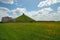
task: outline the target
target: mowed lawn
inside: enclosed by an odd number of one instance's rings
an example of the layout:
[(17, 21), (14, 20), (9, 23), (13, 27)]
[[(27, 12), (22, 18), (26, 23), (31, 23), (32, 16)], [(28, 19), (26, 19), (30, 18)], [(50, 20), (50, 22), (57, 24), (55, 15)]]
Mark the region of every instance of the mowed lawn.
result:
[(60, 40), (60, 22), (40, 22), (38, 23), (0, 23), (0, 40)]

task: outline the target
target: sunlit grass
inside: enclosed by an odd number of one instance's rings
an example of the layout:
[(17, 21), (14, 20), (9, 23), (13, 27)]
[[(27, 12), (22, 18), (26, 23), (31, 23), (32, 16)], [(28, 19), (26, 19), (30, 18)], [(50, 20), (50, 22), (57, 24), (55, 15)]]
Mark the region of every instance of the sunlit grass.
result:
[(40, 23), (0, 23), (0, 40), (60, 40), (60, 23), (56, 22), (57, 23), (51, 22), (53, 23), (42, 22)]

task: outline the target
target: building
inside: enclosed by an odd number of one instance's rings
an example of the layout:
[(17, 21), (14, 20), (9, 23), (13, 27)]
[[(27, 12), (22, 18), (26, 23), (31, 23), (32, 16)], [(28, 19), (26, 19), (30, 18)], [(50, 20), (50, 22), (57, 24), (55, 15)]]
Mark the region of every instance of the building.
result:
[(2, 18), (1, 22), (4, 23), (14, 22), (15, 20), (13, 18), (6, 16), (7, 17), (2, 17)]

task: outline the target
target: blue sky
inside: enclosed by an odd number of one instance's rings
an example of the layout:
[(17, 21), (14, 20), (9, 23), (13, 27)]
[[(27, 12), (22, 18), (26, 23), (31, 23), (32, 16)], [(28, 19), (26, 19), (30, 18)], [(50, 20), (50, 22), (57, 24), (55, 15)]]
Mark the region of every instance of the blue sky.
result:
[[(31, 15), (33, 15), (33, 10), (35, 12), (39, 11), (39, 10), (45, 10), (45, 8), (49, 9), (50, 7), (53, 10), (49, 13), (54, 12), (54, 13), (57, 12), (57, 8), (60, 7), (60, 0), (57, 1), (57, 0), (56, 1), (54, 0), (52, 2), (51, 0), (47, 1), (47, 0), (11, 0), (11, 3), (9, 2), (10, 0), (8, 0), (8, 1), (7, 0), (0, 0), (0, 7), (3, 7), (9, 9), (10, 11), (7, 13), (12, 16), (13, 14), (12, 14), (13, 12), (11, 12), (13, 10), (17, 9), (17, 8), (25, 8), (26, 10), (25, 11), (27, 11), (27, 15), (28, 13), (31, 13)], [(34, 17), (32, 17), (34, 19)], [(14, 14), (17, 15), (17, 14)], [(41, 4), (43, 4), (41, 5)], [(7, 2), (6, 1), (7, 1)], [(46, 1), (46, 2), (45, 2)], [(51, 2), (50, 1), (51, 1)], [(13, 2), (13, 3), (12, 2)], [(12, 4), (11, 4), (12, 3)], [(19, 9), (18, 9), (19, 10)], [(23, 10), (24, 10), (24, 9)], [(10, 13), (9, 12), (10, 12)], [(31, 13), (32, 12), (32, 13)], [(36, 14), (36, 13), (35, 13)], [(38, 14), (38, 13), (37, 14)], [(19, 14), (18, 14), (19, 15)], [(37, 15), (38, 16), (38, 15)], [(30, 17), (31, 17), (31, 16)], [(39, 18), (38, 19), (39, 19)]]
[[(0, 2), (0, 7), (5, 7), (11, 10), (12, 10), (18, 7), (21, 8), (26, 8), (27, 10), (28, 11), (39, 10), (45, 7), (38, 8), (40, 7), (37, 7), (37, 6), (39, 3), (40, 2), (45, 0), (17, 0), (19, 1), (15, 0), (14, 0), (14, 4), (10, 5), (12, 4), (6, 4), (2, 2)], [(60, 7), (60, 3), (55, 3), (57, 4), (54, 4), (46, 7), (51, 7), (52, 9), (56, 10), (59, 5)]]
[(38, 0), (17, 0), (19, 1), (15, 0), (14, 0), (14, 4), (10, 5), (12, 4), (6, 4), (2, 2), (0, 2), (0, 6), (3, 7), (5, 7), (11, 9), (11, 10), (17, 8), (17, 7), (22, 8), (26, 8), (28, 11), (37, 10), (39, 9), (37, 6), (40, 1), (43, 1), (41, 0), (36, 1)]

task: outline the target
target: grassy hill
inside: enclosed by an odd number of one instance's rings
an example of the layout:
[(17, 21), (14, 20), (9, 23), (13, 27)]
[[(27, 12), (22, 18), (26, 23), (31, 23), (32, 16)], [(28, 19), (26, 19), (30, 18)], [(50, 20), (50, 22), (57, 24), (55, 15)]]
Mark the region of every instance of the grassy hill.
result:
[(45, 23), (47, 22), (42, 22), (40, 23), (0, 23), (0, 40), (60, 40), (60, 23), (56, 22), (51, 22)]
[(18, 22), (32, 22), (36, 20), (33, 20), (33, 19), (29, 17), (24, 14), (23, 15), (18, 17), (18, 18), (15, 19), (17, 23)]

